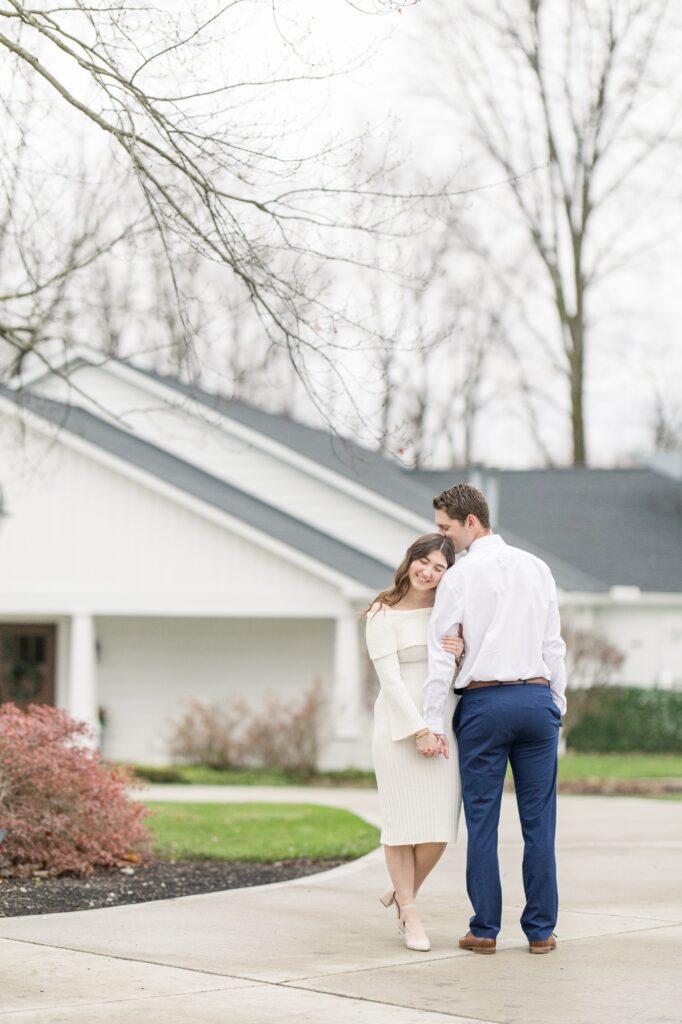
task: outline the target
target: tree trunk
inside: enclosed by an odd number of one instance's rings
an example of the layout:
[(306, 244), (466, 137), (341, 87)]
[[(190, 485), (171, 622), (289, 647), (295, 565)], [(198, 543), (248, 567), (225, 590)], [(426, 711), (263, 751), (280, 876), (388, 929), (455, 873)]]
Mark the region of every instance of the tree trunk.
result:
[(570, 326), (571, 343), (571, 351), (569, 359), (569, 365), (571, 400), (571, 418), (573, 449), (573, 465), (578, 466), (585, 466), (586, 460), (584, 397), (584, 338), (585, 328), (581, 318), (576, 317), (572, 319)]

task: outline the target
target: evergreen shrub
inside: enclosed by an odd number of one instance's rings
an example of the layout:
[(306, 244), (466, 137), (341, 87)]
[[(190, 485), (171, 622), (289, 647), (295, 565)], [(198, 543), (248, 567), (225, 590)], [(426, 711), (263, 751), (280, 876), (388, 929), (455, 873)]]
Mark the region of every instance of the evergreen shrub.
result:
[(612, 686), (595, 686), (584, 690), (576, 689), (568, 693), (568, 712), (565, 727), (566, 744), (569, 749), (580, 752), (606, 753), (611, 752), (682, 753), (682, 692), (667, 690)]

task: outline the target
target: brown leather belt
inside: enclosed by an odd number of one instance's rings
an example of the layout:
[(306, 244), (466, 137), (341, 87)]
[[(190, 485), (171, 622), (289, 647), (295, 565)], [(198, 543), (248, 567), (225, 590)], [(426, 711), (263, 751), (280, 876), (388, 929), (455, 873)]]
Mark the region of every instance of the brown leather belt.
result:
[(487, 687), (510, 685), (522, 685), (526, 684), (543, 685), (550, 686), (549, 680), (543, 677), (533, 677), (535, 678), (510, 680), (474, 681), (470, 682), (463, 690), (470, 689), (475, 689)]

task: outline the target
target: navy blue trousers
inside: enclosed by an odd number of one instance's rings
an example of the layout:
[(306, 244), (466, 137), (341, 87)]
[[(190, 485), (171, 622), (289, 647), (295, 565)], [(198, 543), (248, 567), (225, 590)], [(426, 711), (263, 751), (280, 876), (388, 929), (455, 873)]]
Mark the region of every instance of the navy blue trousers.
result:
[(454, 714), (454, 730), (457, 737), (464, 809), (468, 834), (466, 882), (474, 913), (470, 920), (470, 930), (475, 936), (495, 938), (501, 928), (502, 897), (498, 857), (498, 828), (502, 793), (507, 764), (511, 764), (524, 843), (523, 875), (526, 903), (521, 919), (522, 928), (530, 941), (546, 939), (555, 929), (558, 909), (555, 851), (557, 751), (561, 716), (546, 685), (518, 684), (482, 688), (463, 692)]

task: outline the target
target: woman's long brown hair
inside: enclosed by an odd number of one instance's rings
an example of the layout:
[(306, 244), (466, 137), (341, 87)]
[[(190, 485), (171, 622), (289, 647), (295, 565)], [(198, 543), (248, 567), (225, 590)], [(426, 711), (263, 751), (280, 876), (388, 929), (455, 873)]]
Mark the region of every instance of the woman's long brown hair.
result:
[(434, 551), (440, 551), (445, 557), (448, 567), (455, 563), (455, 552), (451, 542), (448, 538), (438, 534), (429, 534), (420, 537), (411, 544), (396, 571), (393, 585), (387, 589), (378, 594), (362, 614), (367, 614), (375, 603), (393, 606), (400, 602), (405, 596), (409, 589), (409, 567), (414, 561), (424, 557)]

